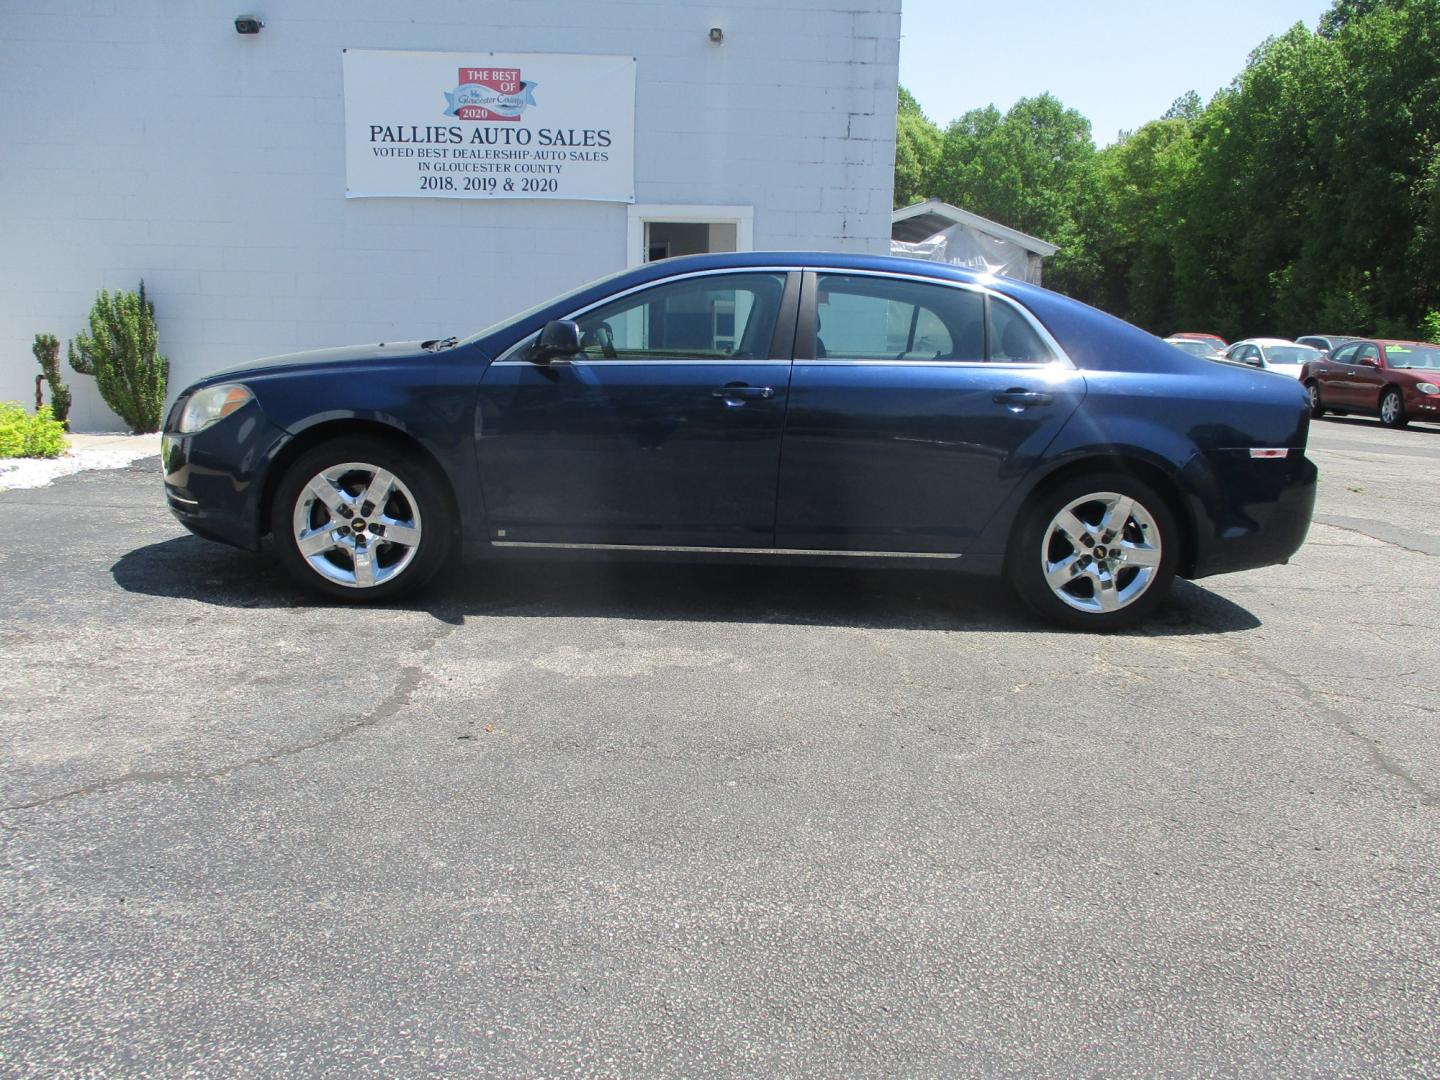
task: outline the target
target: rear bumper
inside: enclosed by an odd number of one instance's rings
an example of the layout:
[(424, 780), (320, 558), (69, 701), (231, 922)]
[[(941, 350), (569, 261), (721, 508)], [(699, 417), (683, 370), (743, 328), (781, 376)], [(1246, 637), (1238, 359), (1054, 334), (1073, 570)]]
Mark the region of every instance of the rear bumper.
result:
[(197, 433), (181, 436), (168, 422), (161, 446), (167, 507), (185, 527), (199, 536), (252, 551), (260, 548), (264, 478), (270, 462), (291, 436), (268, 421), (254, 400), (234, 414)]
[(1309, 531), (1316, 497), (1318, 469), (1300, 450), (1294, 450), (1284, 459), (1252, 459), (1248, 450), (1216, 450), (1194, 460), (1188, 469), (1187, 486), (1207, 507), (1196, 515), (1198, 521), (1209, 523), (1197, 531), (1193, 564), (1187, 576), (1196, 578), (1284, 563), (1300, 549)]

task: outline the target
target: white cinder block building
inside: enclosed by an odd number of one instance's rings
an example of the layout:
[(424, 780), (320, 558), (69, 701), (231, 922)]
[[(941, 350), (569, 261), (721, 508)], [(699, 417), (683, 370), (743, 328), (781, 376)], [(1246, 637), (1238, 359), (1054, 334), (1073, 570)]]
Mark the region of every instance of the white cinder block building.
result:
[[(33, 401), (35, 332), (68, 338), (81, 329), (97, 290), (146, 284), (172, 366), (171, 393), (203, 374), (258, 356), (327, 345), (463, 334), (566, 288), (648, 258), (707, 250), (807, 248), (885, 253), (890, 239), (900, 0), (719, 0), (703, 4), (684, 0), (307, 0), (303, 3), (191, 0), (8, 0), (0, 37), (0, 399)], [(118, 428), (85, 377), (74, 376), (76, 430)], [(494, 147), (529, 138), (526, 157), (506, 160)], [(251, 15), (264, 24), (257, 33), (237, 33), (236, 18)], [(553, 186), (541, 165), (564, 163)]]

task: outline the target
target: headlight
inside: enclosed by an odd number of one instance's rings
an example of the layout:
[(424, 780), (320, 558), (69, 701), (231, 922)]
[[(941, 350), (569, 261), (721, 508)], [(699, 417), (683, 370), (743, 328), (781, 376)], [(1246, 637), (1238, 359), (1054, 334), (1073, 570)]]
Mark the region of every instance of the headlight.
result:
[(1417, 383), (1416, 389), (1421, 393), (1427, 395), (1431, 395), (1440, 394), (1440, 386), (1427, 382)]
[(236, 411), (252, 400), (253, 395), (246, 386), (238, 384), (223, 384), (198, 390), (190, 395), (181, 413), (178, 429), (181, 434), (190, 434), (201, 430)]

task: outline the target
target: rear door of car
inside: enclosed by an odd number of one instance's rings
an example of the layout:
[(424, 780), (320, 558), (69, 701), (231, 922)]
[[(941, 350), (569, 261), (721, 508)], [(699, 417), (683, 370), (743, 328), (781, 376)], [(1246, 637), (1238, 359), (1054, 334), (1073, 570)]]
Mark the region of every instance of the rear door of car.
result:
[(1355, 367), (1354, 359), (1360, 343), (1349, 343), (1335, 350), (1334, 354), (1312, 366), (1312, 374), (1320, 385), (1322, 400), (1327, 407), (1349, 407), (1356, 403), (1355, 388), (1353, 384)]
[(1086, 384), (1038, 322), (1014, 302), (979, 288), (899, 275), (822, 270), (805, 274), (782, 458), (776, 530), (777, 546), (798, 549), (908, 553), (961, 553), (1041, 456), (1084, 396)]
[(524, 343), (490, 366), (481, 382), (477, 448), (491, 542), (506, 544), (586, 544), (655, 546), (771, 547), (774, 539), (776, 491), (800, 284), (800, 272), (781, 268), (689, 274), (637, 289), (573, 315), (583, 334), (580, 354), (542, 364), (529, 361)]

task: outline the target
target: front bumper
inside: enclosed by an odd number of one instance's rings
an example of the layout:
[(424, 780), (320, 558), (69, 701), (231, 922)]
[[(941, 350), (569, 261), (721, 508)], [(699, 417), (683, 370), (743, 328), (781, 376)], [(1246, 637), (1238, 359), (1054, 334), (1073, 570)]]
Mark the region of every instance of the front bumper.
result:
[(269, 464), (291, 436), (267, 420), (257, 401), (252, 401), (234, 413), (198, 433), (180, 434), (175, 431), (180, 403), (171, 411), (162, 440), (162, 458), (167, 505), (176, 518), (189, 530), (202, 537), (253, 551), (260, 548), (264, 479)]
[(1405, 406), (1407, 414), (1411, 420), (1423, 422), (1440, 423), (1440, 395), (1429, 395), (1421, 394), (1417, 391), (1413, 391), (1405, 395)]

